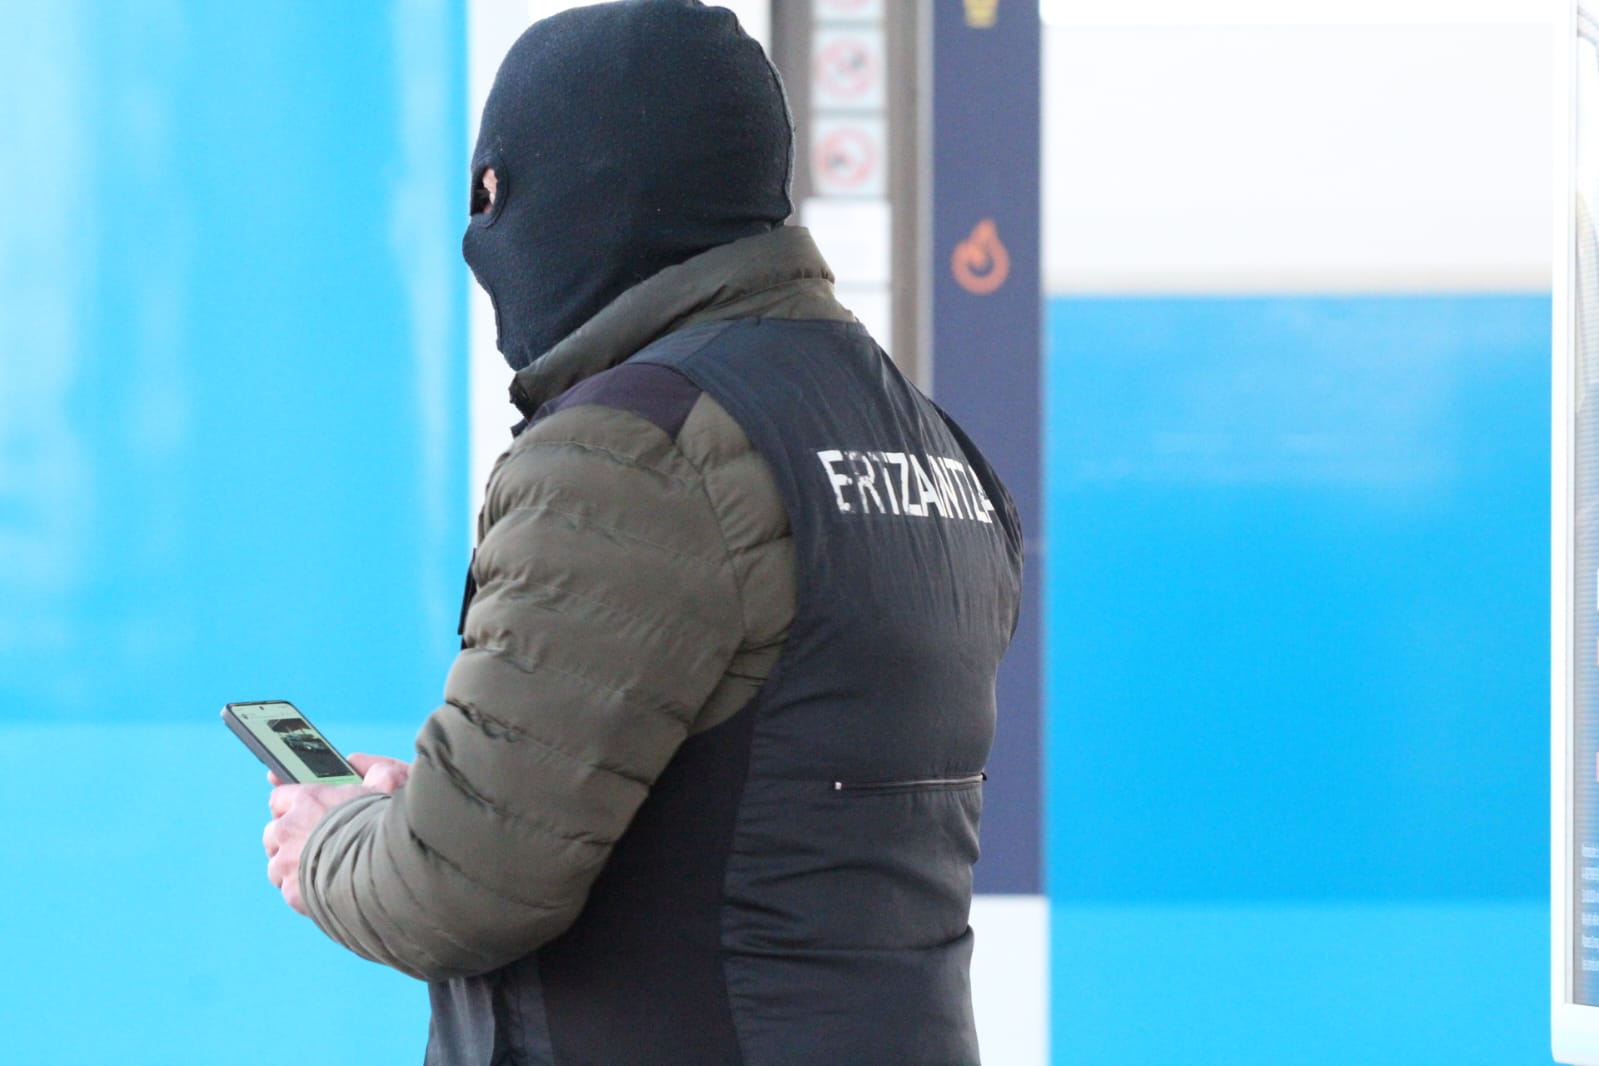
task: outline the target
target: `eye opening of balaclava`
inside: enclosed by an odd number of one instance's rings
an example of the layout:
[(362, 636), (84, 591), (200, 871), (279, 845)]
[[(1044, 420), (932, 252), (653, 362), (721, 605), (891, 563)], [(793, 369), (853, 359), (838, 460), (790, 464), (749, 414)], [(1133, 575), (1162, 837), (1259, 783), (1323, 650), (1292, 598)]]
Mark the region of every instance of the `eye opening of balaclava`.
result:
[[(484, 181), (486, 172), (493, 166), (492, 161), (481, 166), (474, 167), (471, 180), (469, 199), (469, 216), (474, 217), (488, 213), (499, 201), (497, 197), (492, 199)], [(496, 176), (498, 180), (498, 170)]]
[[(758, 44), (744, 34), (731, 12), (689, 0), (623, 0), (565, 11), (531, 26), (508, 52), (488, 98), (474, 155), (464, 256), (494, 305), (499, 349), (515, 370), (532, 362), (627, 289), (655, 273), (707, 249), (778, 227), (791, 212), (792, 124), (779, 77)], [(491, 166), (498, 186), (491, 207), (481, 179)]]

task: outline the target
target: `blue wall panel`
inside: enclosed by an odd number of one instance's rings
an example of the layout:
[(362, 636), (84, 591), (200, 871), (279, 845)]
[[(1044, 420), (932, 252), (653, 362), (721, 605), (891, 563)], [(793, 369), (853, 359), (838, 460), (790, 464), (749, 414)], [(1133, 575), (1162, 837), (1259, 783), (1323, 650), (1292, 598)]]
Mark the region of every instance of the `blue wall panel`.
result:
[(1052, 1036), (1055, 1066), (1385, 1066), (1544, 1066), (1550, 1062), (1548, 1023), (1548, 906), (1538, 901), (1453, 904), (1071, 905), (1052, 912)]
[(1546, 297), (1054, 300), (1049, 309), (1048, 454), (1051, 882), (1055, 897), (1101, 901), (1528, 898), (1544, 892), (1548, 606), (1548, 299)]
[(1546, 1062), (1549, 302), (1543, 294), (1421, 297), (1059, 298), (1048, 304), (1046, 361), (1046, 875), (1051, 900), (1053, 1061), (1065, 1064)]
[(467, 553), (464, 273), (457, 248), (465, 213), (464, 16), (461, 0), (247, 4), (174, 0), (132, 5), (66, 1), (0, 7), (0, 649), (0, 799), (13, 819), (1, 932), (8, 947), (0, 1010), (5, 1062), (200, 1064), (295, 1062), (417, 1061), (426, 1029), (420, 987), (345, 954), (284, 906), (264, 879), (265, 786), (261, 769), (215, 718), (225, 700), (291, 697), (347, 748), (403, 752), (443, 686)]
[(0, 443), (0, 531), (8, 563), (0, 577), (0, 702), (11, 720), (184, 720), (229, 698), (276, 693), (305, 700), (308, 710), (375, 716), (410, 714), (433, 697), (447, 656), (465, 544), (464, 273), (458, 266), (463, 141), (460, 13), (445, 1), (378, 4), (332, 12), (323, 4), (221, 5), (197, 1), (151, 5), (23, 5), (0, 16), (0, 176), (7, 193), (0, 205), (0, 358), (5, 370)]

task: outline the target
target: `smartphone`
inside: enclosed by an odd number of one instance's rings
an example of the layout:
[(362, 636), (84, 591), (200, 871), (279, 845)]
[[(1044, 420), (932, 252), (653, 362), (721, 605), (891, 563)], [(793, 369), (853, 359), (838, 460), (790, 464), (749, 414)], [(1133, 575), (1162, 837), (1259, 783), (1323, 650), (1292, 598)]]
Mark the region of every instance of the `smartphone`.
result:
[(228, 703), (220, 713), (224, 722), (283, 783), (354, 784), (362, 782), (361, 776), (306, 719), (300, 711), (286, 700)]

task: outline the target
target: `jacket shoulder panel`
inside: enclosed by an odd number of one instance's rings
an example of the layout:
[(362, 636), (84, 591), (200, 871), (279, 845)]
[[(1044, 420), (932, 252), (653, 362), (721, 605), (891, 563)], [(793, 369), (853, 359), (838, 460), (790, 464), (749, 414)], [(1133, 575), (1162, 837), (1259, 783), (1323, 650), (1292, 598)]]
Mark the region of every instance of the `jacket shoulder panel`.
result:
[(549, 403), (540, 412), (540, 417), (582, 405), (597, 405), (630, 412), (648, 421), (671, 437), (676, 438), (702, 390), (677, 370), (655, 364), (628, 362), (587, 379)]

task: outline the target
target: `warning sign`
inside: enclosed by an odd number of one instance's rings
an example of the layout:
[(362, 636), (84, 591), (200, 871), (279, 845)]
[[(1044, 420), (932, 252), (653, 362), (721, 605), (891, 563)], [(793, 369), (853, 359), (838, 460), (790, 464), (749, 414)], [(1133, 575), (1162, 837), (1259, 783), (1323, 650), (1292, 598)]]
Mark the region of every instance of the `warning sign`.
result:
[(886, 124), (881, 118), (861, 117), (818, 118), (811, 123), (811, 182), (816, 195), (878, 197), (886, 196)]
[(885, 103), (885, 53), (883, 33), (879, 27), (862, 26), (858, 28), (817, 30), (813, 38), (812, 86), (812, 105), (814, 110), (882, 110)]
[(874, 22), (882, 20), (884, 12), (883, 0), (814, 0), (813, 16), (816, 21), (863, 21)]

